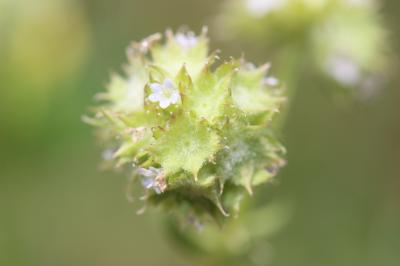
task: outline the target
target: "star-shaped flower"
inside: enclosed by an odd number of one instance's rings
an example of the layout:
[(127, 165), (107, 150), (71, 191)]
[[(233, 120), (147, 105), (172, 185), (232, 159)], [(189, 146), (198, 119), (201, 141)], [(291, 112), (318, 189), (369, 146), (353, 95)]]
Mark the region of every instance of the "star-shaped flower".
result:
[(180, 96), (179, 92), (170, 79), (165, 79), (163, 83), (162, 84), (158, 83), (152, 83), (151, 82), (150, 87), (152, 91), (148, 98), (151, 102), (159, 102), (159, 106), (163, 109), (167, 108), (170, 104), (177, 104), (180, 100)]

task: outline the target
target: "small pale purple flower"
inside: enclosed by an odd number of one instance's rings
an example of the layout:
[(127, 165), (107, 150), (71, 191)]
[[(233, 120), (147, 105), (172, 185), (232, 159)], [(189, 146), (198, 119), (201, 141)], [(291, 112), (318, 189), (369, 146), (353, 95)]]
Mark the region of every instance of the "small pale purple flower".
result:
[(140, 176), (141, 174), (141, 182), (143, 187), (147, 190), (152, 189), (158, 194), (160, 194), (165, 191), (166, 187), (165, 176), (162, 171), (163, 170), (152, 167), (148, 168), (150, 169), (142, 168), (138, 168), (137, 171)]

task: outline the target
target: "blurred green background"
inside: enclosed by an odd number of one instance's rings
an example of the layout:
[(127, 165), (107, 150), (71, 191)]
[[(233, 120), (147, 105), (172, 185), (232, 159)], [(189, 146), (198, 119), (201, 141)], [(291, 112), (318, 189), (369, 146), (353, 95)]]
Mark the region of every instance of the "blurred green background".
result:
[[(207, 265), (207, 258), (191, 254), (181, 249), (168, 239), (163, 222), (163, 216), (152, 211), (140, 216), (135, 215), (140, 204), (131, 204), (125, 199), (126, 179), (122, 174), (100, 170), (101, 154), (90, 127), (82, 123), (80, 118), (93, 103), (93, 94), (103, 90), (111, 72), (120, 70), (125, 58), (125, 48), (133, 40), (139, 40), (152, 33), (185, 25), (197, 31), (220, 11), (221, 1), (155, 0), (140, 1), (124, 0), (113, 1), (99, 0), (0, 0), (0, 265), (15, 266), (30, 265), (97, 265), (142, 265)], [(337, 104), (333, 95), (322, 84), (306, 78), (302, 79), (282, 134), (282, 140), (288, 150), (288, 164), (279, 175), (276, 183), (263, 190), (265, 201), (283, 200), (290, 203), (293, 208), (292, 220), (282, 230), (270, 237), (266, 251), (270, 254), (264, 264), (279, 266), (395, 266), (400, 265), (400, 98), (398, 69), (393, 69), (394, 74), (379, 95), (368, 103)], [(383, 16), (389, 30), (394, 52), (400, 48), (400, 2), (396, 0), (382, 1)], [(216, 41), (211, 43), (212, 47), (229, 51), (234, 57), (253, 48), (244, 47)], [(250, 59), (260, 63), (270, 58), (249, 52)], [(211, 36), (219, 35), (210, 28)]]

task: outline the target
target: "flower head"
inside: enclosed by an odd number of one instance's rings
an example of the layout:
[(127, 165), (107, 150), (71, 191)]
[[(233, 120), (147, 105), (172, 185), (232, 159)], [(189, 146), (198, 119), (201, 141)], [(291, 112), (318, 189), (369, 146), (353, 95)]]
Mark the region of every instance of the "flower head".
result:
[(212, 218), (220, 222), (238, 213), (241, 200), (245, 197), (246, 193), (252, 193), (252, 187), (267, 182), (283, 164), (282, 156), (284, 149), (272, 134), (271, 121), (277, 114), (285, 98), (277, 80), (268, 75), (268, 65), (258, 67), (245, 61), (232, 59), (217, 66), (212, 65), (216, 62), (215, 55), (209, 55), (208, 39), (204, 30), (198, 37), (189, 32), (180, 32), (175, 35), (170, 31), (166, 32), (167, 42), (161, 42), (159, 35), (154, 35), (130, 47), (127, 77), (115, 77), (101, 99), (108, 101), (100, 107), (92, 119), (85, 120), (99, 127), (99, 135), (105, 138), (101, 141), (113, 149), (110, 162), (120, 169), (126, 169), (132, 176), (132, 180), (138, 180), (144, 190), (145, 196), (141, 197), (146, 206), (161, 206), (186, 220), (194, 220), (202, 224)]
[(167, 108), (169, 105), (173, 104), (177, 104), (180, 100), (180, 96), (179, 92), (171, 80), (167, 78), (162, 84), (158, 83), (152, 83), (151, 82), (150, 87), (152, 91), (148, 98), (151, 102), (158, 102), (160, 107), (163, 109)]

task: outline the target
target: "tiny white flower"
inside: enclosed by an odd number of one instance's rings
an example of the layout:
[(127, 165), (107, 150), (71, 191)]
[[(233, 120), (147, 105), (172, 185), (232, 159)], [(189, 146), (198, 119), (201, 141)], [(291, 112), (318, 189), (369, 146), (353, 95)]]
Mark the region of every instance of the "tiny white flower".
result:
[(197, 45), (198, 40), (194, 33), (193, 32), (189, 32), (185, 33), (180, 32), (175, 35), (175, 39), (178, 44), (184, 49), (187, 50), (192, 48)]
[(177, 104), (180, 100), (180, 96), (179, 92), (170, 79), (165, 79), (163, 83), (164, 84), (156, 83), (152, 83), (151, 82), (150, 87), (152, 91), (148, 98), (151, 102), (158, 102), (160, 107), (163, 109), (167, 108), (170, 104)]
[(276, 78), (272, 76), (268, 76), (270, 77), (265, 77), (264, 79), (264, 83), (269, 86), (274, 87), (278, 85), (279, 85), (279, 80)]

